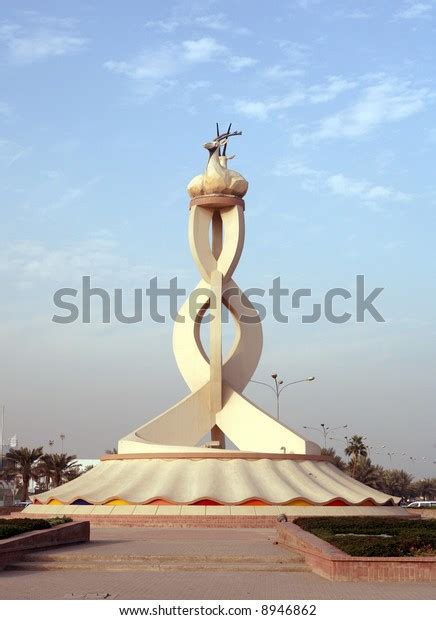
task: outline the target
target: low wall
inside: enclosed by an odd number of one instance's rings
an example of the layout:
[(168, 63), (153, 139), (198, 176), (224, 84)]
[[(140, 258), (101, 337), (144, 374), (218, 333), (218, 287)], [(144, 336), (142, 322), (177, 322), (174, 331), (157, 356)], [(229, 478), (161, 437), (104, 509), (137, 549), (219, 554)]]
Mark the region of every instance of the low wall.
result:
[(21, 512), (23, 509), (23, 507), (17, 506), (0, 506), (0, 517), (3, 516), (8, 515), (12, 513)]
[(427, 582), (436, 581), (436, 556), (389, 558), (366, 557), (350, 556), (334, 546), (303, 530), (293, 523), (284, 523), (277, 526), (279, 542), (290, 548), (303, 554), (307, 565), (317, 574), (333, 581), (358, 581)]
[(316, 506), (312, 507), (286, 506), (213, 506), (168, 505), (52, 505), (32, 504), (20, 516), (28, 518), (66, 515), (74, 520), (88, 519), (93, 526), (120, 526), (194, 528), (272, 528), (276, 526), (279, 515), (286, 514), (288, 520), (301, 516), (386, 516), (404, 518), (412, 518), (405, 509), (397, 507), (368, 507), (358, 506), (336, 507)]
[(430, 508), (428, 509), (407, 509), (407, 512), (411, 514), (413, 516), (418, 517), (418, 516), (425, 519), (432, 519), (430, 518), (436, 519), (436, 509), (432, 509)]
[(62, 524), (46, 530), (37, 530), (0, 540), (0, 570), (4, 568), (8, 563), (14, 562), (19, 560), (28, 552), (38, 549), (74, 543), (88, 542), (90, 538), (90, 525), (88, 521), (77, 522)]
[[(81, 521), (84, 517), (94, 527), (135, 527), (158, 528), (274, 528), (277, 524), (277, 516), (226, 515), (193, 516), (167, 515), (105, 515), (91, 514), (86, 516), (82, 515), (69, 514), (68, 517), (75, 521)], [(54, 515), (34, 514), (30, 513), (21, 515), (24, 518), (52, 518)]]

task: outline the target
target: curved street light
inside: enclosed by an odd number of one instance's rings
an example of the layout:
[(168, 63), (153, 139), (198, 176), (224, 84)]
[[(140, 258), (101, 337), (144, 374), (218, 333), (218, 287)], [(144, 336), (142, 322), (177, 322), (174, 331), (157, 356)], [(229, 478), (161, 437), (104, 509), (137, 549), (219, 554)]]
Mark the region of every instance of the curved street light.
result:
[[(320, 423), (321, 428), (307, 426), (303, 426), (304, 429), (313, 430), (322, 433), (324, 438), (324, 447), (326, 450), (327, 446), (327, 439), (331, 438), (330, 434), (335, 431), (341, 429), (348, 428), (347, 424), (340, 426), (332, 428), (328, 426), (327, 427), (324, 423)], [(346, 441), (349, 438), (345, 437)]]
[(270, 376), (274, 381), (274, 385), (259, 381), (255, 380), (250, 380), (250, 382), (262, 385), (267, 387), (273, 391), (276, 397), (276, 416), (278, 421), (280, 418), (280, 396), (284, 389), (291, 385), (303, 382), (311, 382), (315, 380), (315, 376), (311, 376), (307, 378), (290, 382), (284, 384), (283, 380), (279, 379), (278, 374), (274, 373)]
[(386, 453), (389, 457), (390, 461), (390, 465), (392, 466), (392, 457), (396, 455), (396, 453), (394, 452), (388, 452)]

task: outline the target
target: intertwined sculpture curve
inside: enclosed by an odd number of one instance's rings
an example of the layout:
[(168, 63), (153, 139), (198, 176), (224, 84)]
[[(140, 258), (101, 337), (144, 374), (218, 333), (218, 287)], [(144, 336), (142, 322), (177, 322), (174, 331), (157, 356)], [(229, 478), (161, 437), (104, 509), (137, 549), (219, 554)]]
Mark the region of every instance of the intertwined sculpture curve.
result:
[[(285, 448), (288, 453), (319, 454), (319, 447), (279, 422), (257, 407), (242, 395), (258, 364), (262, 349), (262, 330), (260, 318), (254, 306), (232, 278), (241, 256), (245, 238), (244, 197), (249, 183), (237, 172), (227, 168), (228, 157), (225, 152), (229, 138), (242, 132), (230, 132), (230, 128), (203, 146), (209, 151), (209, 158), (205, 172), (195, 177), (187, 187), (191, 198), (189, 220), (189, 239), (191, 252), (202, 279), (181, 308), (174, 327), (173, 348), (179, 369), (191, 391), (190, 395), (162, 414), (119, 441), (119, 453), (168, 452), (207, 452), (225, 449), (225, 435), (241, 450), (268, 453), (279, 453)], [(222, 358), (222, 305), (227, 307), (235, 322), (236, 332), (233, 344), (226, 360)], [(206, 354), (200, 338), (200, 326), (208, 310), (210, 317), (210, 356)], [(196, 445), (210, 430), (212, 435), (212, 447)]]

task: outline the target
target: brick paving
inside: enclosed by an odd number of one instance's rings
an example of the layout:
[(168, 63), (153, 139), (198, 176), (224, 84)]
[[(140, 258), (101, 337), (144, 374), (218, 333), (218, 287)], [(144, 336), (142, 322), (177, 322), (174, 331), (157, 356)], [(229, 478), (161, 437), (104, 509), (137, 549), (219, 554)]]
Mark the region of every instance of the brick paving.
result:
[[(277, 539), (276, 529), (261, 529), (257, 530), (237, 529), (170, 529), (133, 527), (125, 528), (106, 528), (96, 527), (91, 530), (91, 543), (62, 548), (62, 553), (72, 556), (86, 553), (90, 555), (160, 555), (213, 556), (220, 555), (269, 557), (273, 556), (285, 558), (291, 553), (284, 547), (273, 544)], [(47, 555), (55, 555), (60, 553), (60, 548), (46, 551)]]
[[(338, 599), (436, 599), (436, 587), (427, 584), (369, 583), (332, 583), (311, 573), (196, 572), (159, 572), (149, 573), (130, 571), (113, 573), (100, 571), (64, 571), (52, 572), (36, 571), (0, 572), (0, 599), (53, 599), (78, 598), (90, 592), (94, 597), (108, 594), (110, 598), (140, 600), (192, 599), (197, 600), (255, 599), (274, 600), (304, 599), (315, 600)], [(86, 552), (95, 555), (177, 555), (190, 557), (197, 555), (255, 555), (260, 558), (285, 557), (288, 552), (283, 547), (273, 544), (276, 534), (274, 530), (191, 530), (132, 528), (92, 528), (92, 544), (58, 548), (58, 553), (73, 555)], [(55, 554), (53, 549), (46, 554)]]

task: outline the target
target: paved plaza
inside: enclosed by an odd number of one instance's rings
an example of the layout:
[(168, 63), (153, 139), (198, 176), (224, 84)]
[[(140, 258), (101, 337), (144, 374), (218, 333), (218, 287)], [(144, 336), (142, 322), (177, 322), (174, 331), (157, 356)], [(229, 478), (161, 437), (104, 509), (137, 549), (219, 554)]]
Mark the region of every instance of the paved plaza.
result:
[(276, 534), (274, 529), (198, 529), (104, 528), (92, 527), (92, 543), (67, 546), (33, 554), (14, 570), (0, 571), (0, 599), (49, 599), (100, 598), (145, 600), (192, 599), (200, 600), (255, 599), (275, 600), (304, 599), (317, 600), (336, 599), (436, 599), (436, 588), (429, 584), (363, 583), (333, 583), (309, 572), (301, 557), (276, 544)]

